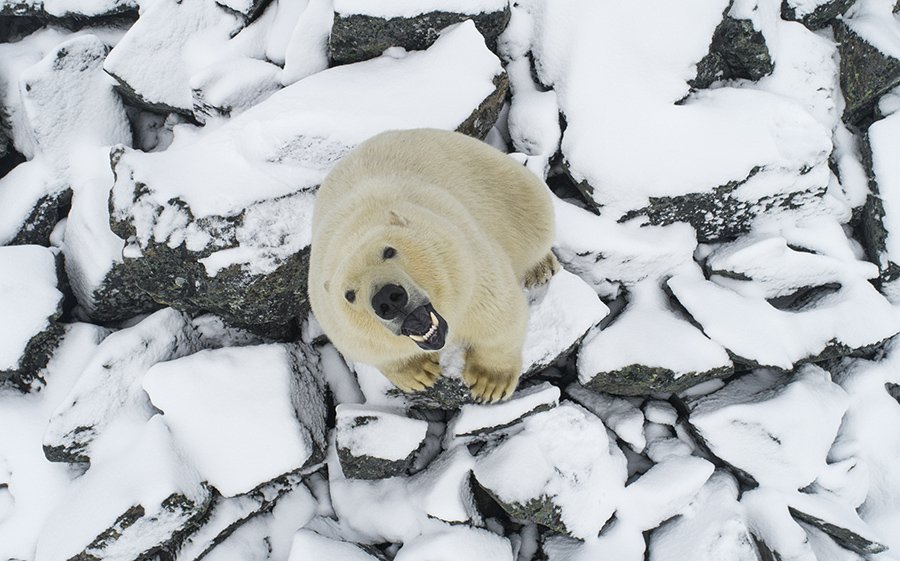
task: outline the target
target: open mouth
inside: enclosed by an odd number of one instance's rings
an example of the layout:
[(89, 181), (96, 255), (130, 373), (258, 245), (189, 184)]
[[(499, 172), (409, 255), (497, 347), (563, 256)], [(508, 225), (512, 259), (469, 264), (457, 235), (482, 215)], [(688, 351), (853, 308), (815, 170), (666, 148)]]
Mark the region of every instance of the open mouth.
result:
[(404, 320), (401, 329), (401, 334), (409, 337), (421, 348), (425, 350), (439, 350), (444, 346), (447, 332), (447, 323), (434, 309), (430, 303), (412, 310)]

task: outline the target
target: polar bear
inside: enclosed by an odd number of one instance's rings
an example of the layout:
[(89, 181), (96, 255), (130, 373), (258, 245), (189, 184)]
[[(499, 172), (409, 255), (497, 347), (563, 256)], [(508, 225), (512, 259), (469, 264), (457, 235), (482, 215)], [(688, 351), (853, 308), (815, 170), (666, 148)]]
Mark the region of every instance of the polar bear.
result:
[(429, 129), (384, 132), (362, 143), (341, 160), (326, 177), (317, 194), (313, 216), (308, 298), (315, 316), (327, 336), (346, 357), (376, 366), (392, 383), (405, 392), (424, 390), (440, 376), (439, 351), (460, 344), (466, 351), (462, 377), (476, 401), (491, 402), (506, 398), (515, 390), (522, 367), (522, 351), (528, 312), (524, 289), (546, 283), (560, 266), (551, 250), (555, 229), (551, 195), (545, 184), (524, 167), (495, 148), (459, 133)]

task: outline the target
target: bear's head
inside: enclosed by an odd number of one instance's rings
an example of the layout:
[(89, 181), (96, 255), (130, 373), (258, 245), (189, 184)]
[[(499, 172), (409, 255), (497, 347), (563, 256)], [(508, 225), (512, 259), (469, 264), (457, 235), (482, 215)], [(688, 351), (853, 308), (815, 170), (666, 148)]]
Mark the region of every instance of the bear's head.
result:
[[(447, 320), (455, 316), (454, 305), (461, 301), (460, 284), (459, 247), (434, 233), (436, 217), (400, 214), (391, 209), (382, 223), (357, 234), (349, 245), (340, 249), (344, 254), (330, 278), (324, 279), (324, 288), (331, 306), (342, 311), (341, 315), (360, 338), (374, 345), (409, 345), (410, 341), (424, 351), (437, 351), (445, 346), (450, 328)], [(393, 335), (390, 342), (385, 341), (381, 334)]]

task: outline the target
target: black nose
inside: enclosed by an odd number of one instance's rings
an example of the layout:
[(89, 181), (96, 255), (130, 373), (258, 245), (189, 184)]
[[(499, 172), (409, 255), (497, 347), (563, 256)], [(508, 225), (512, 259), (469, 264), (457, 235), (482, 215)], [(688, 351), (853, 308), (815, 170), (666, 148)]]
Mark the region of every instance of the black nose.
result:
[(408, 295), (404, 288), (398, 285), (392, 284), (387, 284), (377, 291), (373, 297), (371, 303), (376, 314), (382, 319), (389, 320), (397, 317), (408, 301)]

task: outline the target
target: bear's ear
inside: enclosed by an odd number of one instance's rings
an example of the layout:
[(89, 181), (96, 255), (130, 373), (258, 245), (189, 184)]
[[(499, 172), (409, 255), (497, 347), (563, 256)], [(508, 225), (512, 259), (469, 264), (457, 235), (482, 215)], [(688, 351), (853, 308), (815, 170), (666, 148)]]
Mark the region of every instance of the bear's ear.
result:
[(392, 209), (389, 213), (389, 223), (392, 225), (404, 227), (408, 225), (408, 220)]
[(326, 280), (323, 284), (323, 287), (326, 293), (329, 292), (330, 286), (330, 282)]

